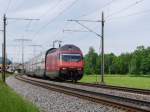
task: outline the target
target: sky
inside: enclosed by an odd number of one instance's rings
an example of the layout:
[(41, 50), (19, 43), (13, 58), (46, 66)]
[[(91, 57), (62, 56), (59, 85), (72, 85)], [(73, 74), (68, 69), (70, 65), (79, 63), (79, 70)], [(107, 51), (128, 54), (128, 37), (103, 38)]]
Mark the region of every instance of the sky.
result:
[[(0, 30), (4, 29), (3, 28), (3, 15), (6, 14), (7, 22), (6, 30), (7, 46), (7, 57), (16, 62), (21, 62), (21, 42), (16, 40), (22, 38), (31, 40), (24, 42), (24, 60), (26, 61), (30, 59), (36, 55), (47, 50), (52, 47), (52, 42), (55, 40), (62, 40), (62, 45), (67, 44), (73, 44), (77, 46), (82, 50), (83, 54), (86, 54), (88, 51), (91, 45), (99, 55), (100, 51), (100, 37), (91, 32), (76, 32), (62, 31), (65, 30), (75, 30), (88, 31), (85, 28), (73, 21), (71, 22), (66, 20), (92, 20), (96, 21), (101, 20), (101, 16), (102, 10), (104, 13), (105, 24), (104, 31), (104, 39), (105, 53), (113, 53), (117, 55), (128, 52), (133, 52), (137, 46), (143, 45), (146, 47), (150, 46), (150, 37), (149, 39), (150, 31), (150, 0), (0, 0)], [(101, 22), (88, 22), (80, 21), (81, 24), (83, 24), (95, 32), (101, 35)], [(0, 35), (0, 45), (2, 45), (3, 39), (3, 33), (1, 30)], [(34, 47), (30, 45), (38, 45), (40, 46)], [(0, 57), (2, 51), (0, 46)], [(25, 20), (27, 19), (34, 19), (32, 20)], [(23, 19), (17, 19), (21, 17)]]

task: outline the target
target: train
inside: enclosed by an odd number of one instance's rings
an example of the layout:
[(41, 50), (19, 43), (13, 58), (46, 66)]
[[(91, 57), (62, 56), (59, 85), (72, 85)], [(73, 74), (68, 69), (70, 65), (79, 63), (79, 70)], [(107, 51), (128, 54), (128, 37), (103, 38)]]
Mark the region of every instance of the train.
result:
[[(14, 68), (13, 70), (13, 64), (11, 60), (7, 59), (6, 58), (5, 70), (6, 72), (13, 73), (14, 71), (13, 72)], [(3, 64), (2, 65), (3, 60), (1, 56), (0, 59), (0, 72), (2, 72)]]
[[(9, 66), (11, 65), (6, 65), (5, 68), (6, 73), (9, 69), (11, 67)], [(2, 72), (2, 66), (4, 65), (0, 64), (0, 72)]]
[(30, 76), (34, 76), (43, 78), (47, 78), (51, 79), (64, 81), (68, 80), (75, 81), (75, 82), (81, 79), (83, 75), (84, 71), (84, 65), (83, 56), (82, 52), (79, 47), (76, 46), (71, 44), (66, 44), (59, 48), (51, 48), (49, 49), (45, 52), (37, 56), (25, 63), (24, 67), (25, 71), (25, 74)]

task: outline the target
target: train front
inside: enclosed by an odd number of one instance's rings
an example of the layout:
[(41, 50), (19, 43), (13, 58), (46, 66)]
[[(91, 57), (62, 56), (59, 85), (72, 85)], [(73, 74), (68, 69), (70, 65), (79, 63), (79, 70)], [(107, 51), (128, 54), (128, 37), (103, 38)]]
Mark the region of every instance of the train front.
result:
[(81, 50), (77, 47), (73, 45), (64, 45), (66, 46), (62, 46), (60, 49), (60, 77), (65, 80), (69, 80), (76, 81), (81, 79), (83, 75), (83, 69), (84, 65), (83, 60), (83, 56)]

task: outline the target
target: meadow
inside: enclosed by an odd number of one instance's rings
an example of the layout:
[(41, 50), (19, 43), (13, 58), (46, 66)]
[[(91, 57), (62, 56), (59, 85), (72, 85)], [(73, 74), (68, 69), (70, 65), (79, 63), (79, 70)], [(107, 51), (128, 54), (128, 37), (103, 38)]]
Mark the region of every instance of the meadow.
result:
[[(146, 89), (150, 89), (150, 75), (145, 76), (129, 75), (122, 75), (116, 74), (118, 75), (106, 75), (104, 76), (104, 80), (105, 84), (117, 86), (128, 87), (135, 88)], [(93, 83), (100, 83), (101, 77), (101, 75), (84, 75), (82, 79), (81, 78), (80, 82)]]
[(1, 77), (1, 73), (0, 76), (0, 112), (39, 112), (39, 109), (31, 103), (22, 98), (21, 96), (16, 93), (10, 88), (5, 84), (2, 82)]

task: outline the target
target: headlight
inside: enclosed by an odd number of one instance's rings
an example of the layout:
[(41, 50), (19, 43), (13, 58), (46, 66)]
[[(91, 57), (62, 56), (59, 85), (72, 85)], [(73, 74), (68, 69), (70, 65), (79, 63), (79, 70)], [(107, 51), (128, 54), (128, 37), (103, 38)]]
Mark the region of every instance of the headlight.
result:
[(62, 68), (62, 70), (66, 70), (68, 68)]

